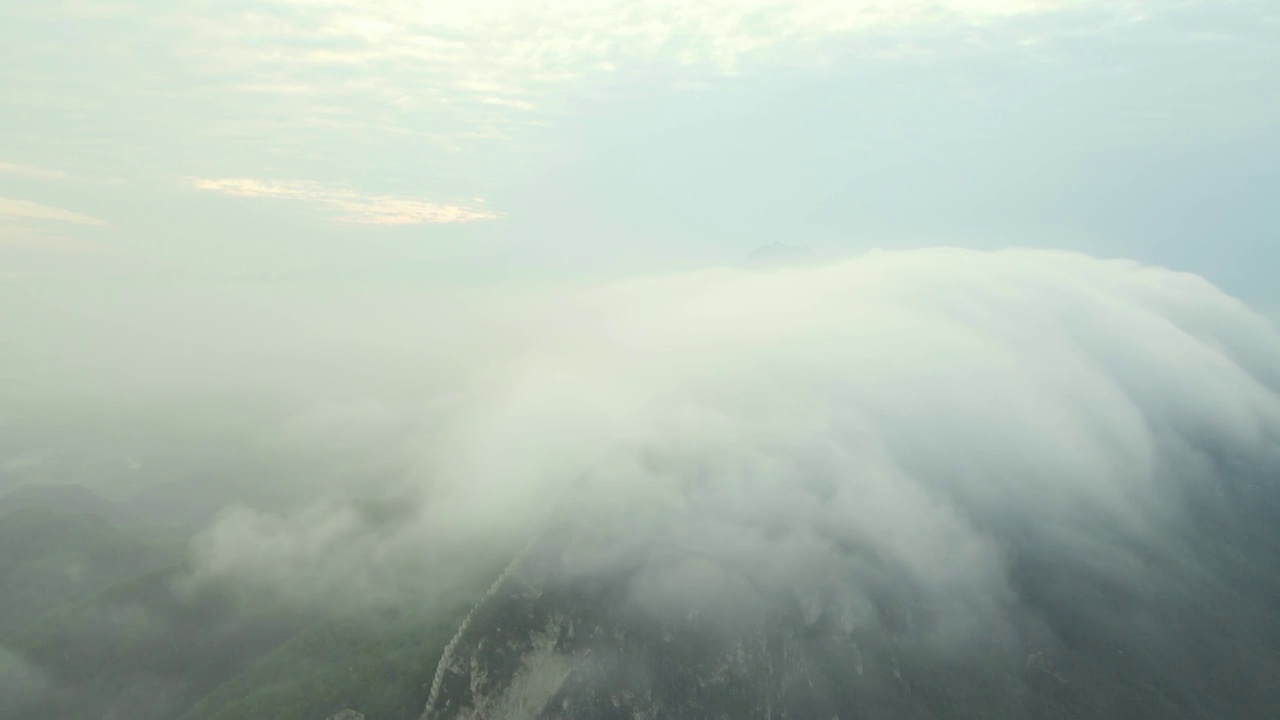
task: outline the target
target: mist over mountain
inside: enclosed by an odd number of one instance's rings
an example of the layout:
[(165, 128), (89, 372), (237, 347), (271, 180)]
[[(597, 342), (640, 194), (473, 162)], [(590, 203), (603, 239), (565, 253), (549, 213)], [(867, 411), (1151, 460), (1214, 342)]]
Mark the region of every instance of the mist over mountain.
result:
[[(60, 591), (3, 629), (0, 681), (3, 717), (325, 718), (351, 708), (371, 718), (883, 717), (888, 718), (1270, 718), (1280, 703), (1280, 337), (1269, 322), (1197, 276), (1064, 252), (932, 250), (875, 253), (819, 265), (714, 270), (609, 283), (486, 293), (368, 295), (355, 299), (245, 292), (134, 311), (98, 352), (63, 367), (55, 385), (9, 388), (12, 403), (44, 408), (11, 436), (27, 438), (5, 458), (3, 523), (45, 522), (69, 549), (6, 572)], [(72, 350), (98, 318), (89, 312), (75, 324), (25, 328), (31, 348)], [(144, 288), (103, 295), (98, 312), (146, 307)], [(112, 570), (78, 548), (76, 536), (111, 550)], [(76, 562), (94, 562), (80, 598), (67, 579)], [(20, 352), (3, 359), (11, 373), (41, 358)], [(129, 460), (106, 464), (67, 460), (109, 454)]]
[(1280, 78), (1280, 4), (1275, 0), (470, 0), (460, 3), (395, 0), (41, 0), (0, 4), (0, 720), (1280, 720)]

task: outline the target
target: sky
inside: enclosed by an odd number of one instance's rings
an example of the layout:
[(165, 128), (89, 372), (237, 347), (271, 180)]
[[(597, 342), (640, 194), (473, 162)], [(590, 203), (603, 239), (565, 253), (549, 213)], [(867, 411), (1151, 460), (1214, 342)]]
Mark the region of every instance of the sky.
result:
[(803, 3), (768, 0), (414, 3), (403, 0), (17, 0), (0, 5), (0, 280), (10, 285), (4, 303), (22, 302), (23, 288), (126, 282), (153, 285), (439, 286), (611, 277), (739, 264), (760, 246), (789, 245), (823, 258), (854, 255), (874, 249), (1049, 247), (1195, 272), (1268, 314), (1280, 306), (1280, 97), (1280, 7), (1269, 0), (815, 0)]

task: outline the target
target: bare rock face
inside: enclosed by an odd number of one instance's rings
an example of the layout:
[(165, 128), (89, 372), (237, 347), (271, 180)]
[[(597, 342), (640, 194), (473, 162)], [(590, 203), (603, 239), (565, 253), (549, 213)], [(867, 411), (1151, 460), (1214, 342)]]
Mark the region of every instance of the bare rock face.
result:
[[(544, 573), (537, 582), (515, 574), (478, 605), (443, 659), (432, 698), (421, 720), (634, 720), (668, 718), (712, 718), (741, 719), (862, 717), (937, 718), (940, 705), (977, 694), (967, 686), (1010, 697), (1020, 693), (1024, 676), (1045, 674), (1026, 662), (1027, 653), (1013, 645), (985, 647), (988, 661), (978, 666), (912, 646), (908, 635), (886, 631), (892, 619), (859, 625), (835, 612), (806, 613), (801, 607), (775, 607), (764, 615), (729, 618), (700, 611), (678, 616), (637, 608), (630, 593), (634, 578), (622, 571), (605, 577), (548, 580)], [(940, 670), (946, 675), (929, 681), (933, 688), (948, 690), (934, 698), (919, 693), (915, 683)]]
[(365, 720), (365, 715), (354, 710), (349, 709), (345, 709), (330, 717), (326, 720)]
[[(825, 588), (718, 583), (713, 562), (660, 588), (676, 594), (655, 598), (646, 578), (660, 559), (639, 554), (585, 571), (562, 560), (576, 553), (572, 537), (549, 537), (511, 565), (469, 614), (444, 652), (420, 720), (520, 720), (795, 719), (982, 720), (995, 717), (1070, 719), (1275, 718), (1280, 696), (1280, 583), (1274, 572), (1274, 548), (1280, 548), (1280, 489), (1254, 492), (1249, 484), (1225, 485), (1220, 491), (1245, 493), (1247, 501), (1199, 500), (1200, 516), (1184, 531), (1204, 541), (1178, 545), (1178, 553), (1148, 553), (1150, 566), (1139, 582), (1127, 582), (1088, 557), (1064, 551), (1029, 525), (1003, 530), (1006, 545), (1019, 551), (1009, 559), (1006, 600), (986, 613), (959, 613), (891, 573), (832, 579)], [(1130, 540), (1116, 533), (1116, 548)]]

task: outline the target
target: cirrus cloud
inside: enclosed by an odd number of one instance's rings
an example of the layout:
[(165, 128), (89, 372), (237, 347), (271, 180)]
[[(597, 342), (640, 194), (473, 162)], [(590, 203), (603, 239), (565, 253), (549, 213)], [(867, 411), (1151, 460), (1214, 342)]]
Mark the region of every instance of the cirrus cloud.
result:
[(53, 221), (74, 224), (96, 226), (107, 226), (106, 221), (80, 213), (25, 200), (0, 197), (0, 218), (13, 218), (42, 221)]
[(699, 74), (736, 74), (751, 65), (820, 65), (850, 50), (874, 53), (923, 52), (922, 42), (950, 33), (1069, 10), (1105, 8), (1108, 13), (1130, 16), (1133, 1), (1110, 5), (1052, 0), (877, 0), (798, 2), (783, 0), (714, 0), (692, 4), (675, 0), (574, 0), (554, 4), (490, 0), (458, 5), (405, 3), (398, 0), (273, 0), (261, 6), (203, 19), (195, 53), (220, 71), (243, 79), (241, 90), (305, 97), (321, 106), (355, 96), (395, 111), (454, 116), (459, 127), (499, 135), (513, 120), (506, 115), (526, 113), (543, 105), (552, 91), (569, 83), (607, 77), (623, 66), (675, 67)]
[(191, 187), (237, 197), (291, 200), (318, 204), (331, 209), (333, 221), (349, 223), (383, 225), (450, 224), (496, 219), (498, 215), (491, 211), (471, 206), (443, 204), (405, 197), (370, 195), (305, 181), (269, 181), (247, 178), (197, 179), (190, 180)]

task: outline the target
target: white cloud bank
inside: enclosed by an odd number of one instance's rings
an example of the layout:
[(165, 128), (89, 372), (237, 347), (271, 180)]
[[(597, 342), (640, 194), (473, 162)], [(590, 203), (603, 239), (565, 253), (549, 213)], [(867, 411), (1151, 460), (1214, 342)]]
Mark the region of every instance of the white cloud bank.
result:
[[(418, 439), (404, 474), (410, 497), (394, 522), (376, 522), (335, 494), (295, 517), (237, 510), (204, 534), (194, 549), (204, 578), (254, 579), (314, 598), (392, 592), (405, 568), (434, 568), (436, 585), (496, 557), (509, 556), (552, 527), (575, 527), (560, 556), (570, 576), (634, 567), (633, 600), (653, 611), (731, 597), (742, 606), (777, 594), (861, 608), (867, 589), (888, 582), (924, 598), (935, 617), (992, 619), (1011, 599), (1008, 556), (1029, 538), (1135, 583), (1145, 570), (1140, 553), (1170, 548), (1198, 490), (1217, 481), (1213, 462), (1224, 455), (1248, 463), (1280, 463), (1280, 338), (1267, 322), (1196, 276), (1059, 252), (927, 250), (869, 255), (824, 267), (760, 271), (718, 271), (644, 280), (513, 304), (469, 325), (462, 302), (433, 312), (458, 318), (457, 335), (438, 335), (421, 351), (421, 368), (443, 392), (410, 402), (389, 393), (380, 399), (396, 413), (356, 403), (355, 430), (368, 434), (369, 419), (417, 415)], [(329, 438), (342, 419), (330, 410), (324, 428)], [(405, 315), (428, 317), (433, 311), (405, 303)]]

